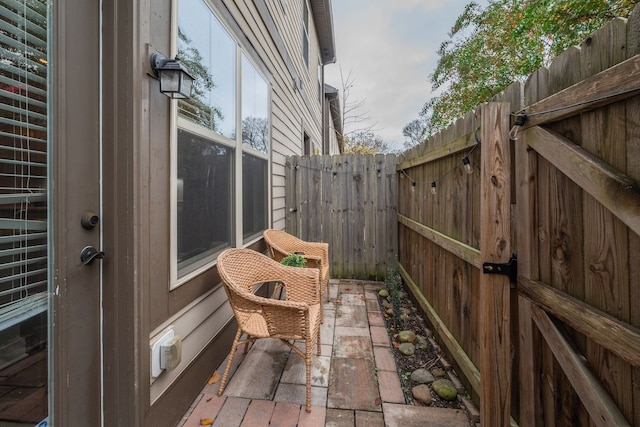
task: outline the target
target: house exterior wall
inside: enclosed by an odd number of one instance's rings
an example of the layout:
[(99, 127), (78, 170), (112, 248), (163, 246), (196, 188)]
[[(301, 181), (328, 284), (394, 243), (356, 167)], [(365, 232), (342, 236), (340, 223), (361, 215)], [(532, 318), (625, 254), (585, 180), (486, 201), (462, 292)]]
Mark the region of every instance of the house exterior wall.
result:
[[(272, 17), (275, 28), (263, 27), (262, 31), (267, 39), (272, 35), (282, 46), (287, 53), (288, 58), (283, 58), (271, 64), (280, 71), (274, 76), (272, 114), (273, 123), (272, 146), (272, 224), (274, 228), (285, 228), (285, 185), (284, 178), (285, 156), (293, 154), (302, 154), (302, 143), (305, 133), (310, 137), (312, 144), (320, 145), (322, 138), (322, 124), (321, 103), (317, 101), (317, 73), (319, 50), (315, 26), (310, 16), (309, 23), (310, 27), (309, 38), (309, 66), (307, 67), (302, 57), (303, 1), (289, 1), (271, 0), (265, 2)], [(302, 114), (291, 114), (292, 111), (300, 111)]]
[[(143, 336), (148, 336), (148, 342), (142, 342), (140, 351), (143, 356), (141, 383), (150, 385), (144, 391), (144, 426), (173, 425), (195, 397), (209, 376), (225, 357), (235, 329), (231, 311), (214, 265), (170, 291), (171, 238), (171, 214), (169, 208), (171, 189), (172, 135), (176, 133), (175, 114), (166, 98), (157, 91), (157, 82), (148, 78), (149, 96), (148, 115), (141, 118), (148, 123), (149, 139), (147, 165), (143, 170), (148, 174), (139, 177), (149, 186), (149, 206), (145, 207), (149, 217), (149, 235), (140, 236), (144, 246), (151, 248), (143, 286)], [(270, 226), (284, 228), (285, 211), (284, 207), (285, 185), (284, 179), (285, 157), (292, 154), (301, 154), (304, 135), (320, 148), (322, 139), (322, 96), (318, 97), (320, 59), (318, 40), (310, 7), (309, 26), (309, 67), (302, 58), (302, 21), (303, 5), (301, 1), (260, 0), (252, 1), (209, 0), (209, 4), (217, 17), (266, 76), (270, 89), (270, 181)], [(154, 0), (149, 2), (149, 51), (157, 51), (169, 56), (176, 54), (172, 28), (176, 7), (170, 0)], [(150, 374), (149, 347), (169, 327), (182, 338), (182, 360), (176, 369), (164, 372), (155, 380)], [(260, 238), (248, 246), (260, 251), (266, 249)]]
[[(41, 171), (35, 194), (23, 196), (28, 203), (48, 201), (30, 208), (28, 221), (16, 224), (16, 231), (46, 231), (46, 249), (39, 247), (34, 272), (47, 307), (38, 312), (38, 337), (38, 356), (47, 357), (39, 407), (50, 411), (33, 415), (59, 426), (174, 426), (227, 353), (235, 332), (233, 317), (215, 265), (215, 255), (230, 245), (265, 251), (261, 230), (270, 226), (284, 228), (284, 166), (286, 155), (302, 154), (305, 139), (319, 148), (322, 135), (321, 61), (332, 58), (332, 34), (328, 35), (330, 0), (193, 0), (181, 14), (196, 22), (198, 9), (215, 16), (206, 29), (225, 35), (233, 57), (218, 56), (220, 39), (194, 25), (181, 27), (204, 45), (190, 44), (178, 36), (180, 0), (60, 0), (55, 2), (26, 0), (2, 3), (2, 84), (3, 143), (36, 139), (40, 151), (30, 161)], [(191, 71), (207, 82), (218, 63), (233, 63), (232, 85), (215, 80), (221, 91), (192, 97), (195, 121), (185, 118), (186, 101), (171, 100), (161, 93), (149, 59), (156, 52), (172, 59), (180, 49), (192, 56), (179, 56), (184, 64), (191, 59)], [(182, 338), (182, 359), (176, 368), (152, 375), (152, 346), (169, 329)], [(227, 232), (228, 240), (209, 239), (193, 268), (176, 268), (179, 242), (199, 240), (199, 224)], [(212, 126), (219, 101), (201, 100), (230, 93), (236, 104), (224, 111), (234, 117), (229, 128), (206, 127), (201, 111), (208, 113)], [(308, 6), (309, 66), (302, 57), (304, 5)], [(206, 200), (206, 209), (185, 212), (188, 176), (191, 201)], [(180, 234), (179, 221), (192, 222), (189, 234)], [(203, 198), (194, 189), (203, 182), (211, 185)], [(216, 160), (202, 161), (206, 156), (222, 158), (220, 171), (201, 166), (219, 166)], [(227, 217), (217, 221), (221, 203), (229, 205)], [(92, 249), (101, 257), (82, 260), (85, 249)], [(80, 220), (89, 214), (98, 221), (89, 227)], [(22, 27), (47, 37), (24, 37)], [(203, 45), (211, 63), (195, 54)], [(246, 94), (257, 94), (261, 105), (255, 106)], [(191, 146), (189, 161), (180, 166), (180, 159)], [(257, 124), (255, 135), (248, 124), (261, 120), (270, 126)], [(19, 145), (6, 145), (21, 156), (24, 149)], [(28, 82), (7, 89), (7, 82)], [(19, 104), (34, 105), (37, 115)], [(30, 214), (34, 207), (46, 222)], [(24, 102), (27, 92), (38, 102)], [(7, 117), (22, 120), (14, 127)], [(200, 175), (186, 173), (190, 168), (200, 170)], [(5, 164), (15, 160), (4, 152)], [(315, 25), (325, 30), (318, 36)], [(323, 16), (313, 17), (320, 7)], [(33, 41), (38, 49), (25, 46)]]

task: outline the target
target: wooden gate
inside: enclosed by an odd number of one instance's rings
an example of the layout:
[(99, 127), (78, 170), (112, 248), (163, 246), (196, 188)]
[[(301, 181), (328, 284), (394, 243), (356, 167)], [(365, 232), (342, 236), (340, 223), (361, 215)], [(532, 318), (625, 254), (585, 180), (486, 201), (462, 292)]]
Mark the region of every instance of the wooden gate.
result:
[(520, 424), (525, 425), (594, 425), (605, 426), (640, 425), (640, 255), (640, 61), (640, 54), (626, 59), (631, 40), (627, 41), (628, 26), (624, 20), (616, 20), (595, 34), (579, 49), (570, 49), (547, 70), (541, 70), (529, 80), (525, 96), (530, 106), (525, 109), (528, 119), (516, 144), (518, 251), (519, 330), (520, 334)]
[(395, 267), (397, 260), (397, 192), (396, 155), (372, 155), (312, 156), (291, 156), (287, 158), (285, 173), (286, 191), (286, 230), (305, 240), (329, 242), (330, 246), (330, 268), (333, 277), (373, 280), (383, 280), (389, 267)]
[[(564, 426), (640, 426), (640, 55), (638, 7), (628, 22), (619, 18), (587, 39), (580, 48), (569, 49), (549, 66), (534, 73), (524, 85), (516, 84), (460, 122), (411, 151), (398, 156), (399, 183), (399, 266), (405, 282), (421, 305), (481, 410), (481, 425)], [(472, 158), (473, 168), (468, 178), (463, 174), (459, 158), (470, 153), (476, 138), (482, 142)], [(513, 142), (508, 136), (517, 114), (527, 115)], [(511, 283), (507, 274), (513, 269), (517, 283)], [(517, 274), (510, 260), (517, 253)], [(436, 195), (429, 195), (429, 183), (433, 184)]]

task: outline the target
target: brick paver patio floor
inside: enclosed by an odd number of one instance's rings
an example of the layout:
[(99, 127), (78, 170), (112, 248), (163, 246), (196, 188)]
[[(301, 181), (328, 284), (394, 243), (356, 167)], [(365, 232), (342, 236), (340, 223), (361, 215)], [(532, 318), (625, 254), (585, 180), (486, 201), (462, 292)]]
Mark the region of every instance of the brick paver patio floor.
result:
[[(241, 346), (236, 354), (229, 382), (222, 396), (217, 397), (218, 383), (206, 385), (177, 427), (195, 427), (201, 425), (200, 420), (207, 418), (213, 420), (213, 426), (229, 427), (288, 426), (312, 427), (316, 426), (349, 427), (417, 426), (432, 427), (438, 426), (469, 427), (469, 421), (463, 410), (456, 410), (406, 405), (391, 348), (377, 300), (377, 293), (383, 283), (339, 280), (330, 280), (330, 302), (324, 305), (324, 321), (321, 331), (321, 356), (314, 356), (312, 372), (312, 411), (307, 413), (304, 406), (305, 394), (305, 369), (303, 359), (278, 340), (265, 339), (257, 340), (245, 356)], [(226, 359), (217, 370), (220, 375), (224, 370)]]

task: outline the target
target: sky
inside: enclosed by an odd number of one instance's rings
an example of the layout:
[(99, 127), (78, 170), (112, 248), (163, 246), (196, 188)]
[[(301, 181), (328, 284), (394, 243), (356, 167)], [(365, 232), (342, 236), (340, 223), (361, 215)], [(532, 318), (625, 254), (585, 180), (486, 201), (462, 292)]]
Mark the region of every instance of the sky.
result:
[[(403, 150), (404, 138), (401, 131), (404, 126), (417, 118), (425, 102), (434, 96), (428, 76), (435, 70), (438, 58), (437, 51), (442, 42), (447, 40), (449, 31), (470, 0), (333, 0), (332, 5), (337, 63), (325, 66), (325, 82), (342, 91), (341, 70), (345, 78), (351, 72), (352, 86), (349, 93), (349, 102), (364, 101), (364, 105), (355, 114), (372, 116), (370, 124), (377, 123), (373, 130), (387, 142), (392, 149)], [(488, 1), (477, 1), (483, 7)]]

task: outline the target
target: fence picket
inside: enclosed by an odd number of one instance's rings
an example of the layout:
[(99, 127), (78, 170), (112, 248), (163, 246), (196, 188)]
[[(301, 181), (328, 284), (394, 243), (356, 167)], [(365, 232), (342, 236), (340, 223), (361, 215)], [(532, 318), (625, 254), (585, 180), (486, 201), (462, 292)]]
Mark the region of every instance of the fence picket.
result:
[[(288, 164), (301, 166), (296, 170), (294, 165), (288, 169), (286, 194), (291, 198), (298, 199), (299, 210), (298, 214), (300, 238), (313, 241), (326, 241), (330, 243), (331, 273), (334, 277), (381, 280), (385, 277), (388, 266), (393, 266), (397, 259), (397, 182), (395, 169), (396, 161), (395, 155), (373, 155), (369, 156), (348, 155), (344, 156), (318, 156), (304, 157), (292, 156), (287, 159)], [(293, 195), (290, 186), (300, 182), (298, 193)], [(294, 221), (288, 221), (287, 226), (295, 227)], [(291, 208), (292, 204), (288, 202), (287, 207)]]
[[(640, 367), (633, 355), (637, 343), (625, 344), (640, 329), (640, 224), (637, 219), (640, 196), (640, 35), (640, 4), (627, 21), (618, 19), (594, 34), (579, 48), (572, 48), (556, 58), (548, 69), (540, 69), (525, 82), (523, 103), (517, 83), (494, 99), (510, 103), (486, 103), (452, 126), (397, 157), (384, 155), (384, 173), (378, 177), (379, 159), (334, 156), (322, 166), (330, 171), (321, 174), (320, 196), (317, 217), (299, 214), (299, 231), (310, 229), (306, 221), (322, 220), (321, 235), (331, 244), (333, 277), (380, 278), (396, 262), (404, 280), (433, 323), (471, 396), (480, 407), (482, 425), (508, 425), (510, 415), (522, 426), (563, 425), (598, 426), (600, 414), (617, 422), (640, 426)], [(482, 274), (482, 261), (505, 262), (517, 247), (519, 286), (509, 287), (507, 278)], [(523, 109), (530, 117), (516, 142), (506, 142), (496, 135), (508, 132), (509, 123), (503, 115)], [(481, 121), (482, 145), (472, 155), (473, 174), (467, 176), (456, 165), (475, 143), (475, 131)], [(311, 190), (302, 168), (286, 182), (301, 191)], [(287, 206), (303, 205), (308, 195), (287, 191)], [(564, 370), (579, 369), (582, 358), (593, 368), (593, 379)], [(600, 324), (596, 313), (605, 312), (622, 329)], [(287, 227), (295, 228), (294, 214), (287, 215)], [(545, 304), (540, 295), (553, 295), (554, 302)], [(431, 181), (437, 182), (437, 196), (431, 196)], [(602, 384), (591, 391), (588, 384)]]

